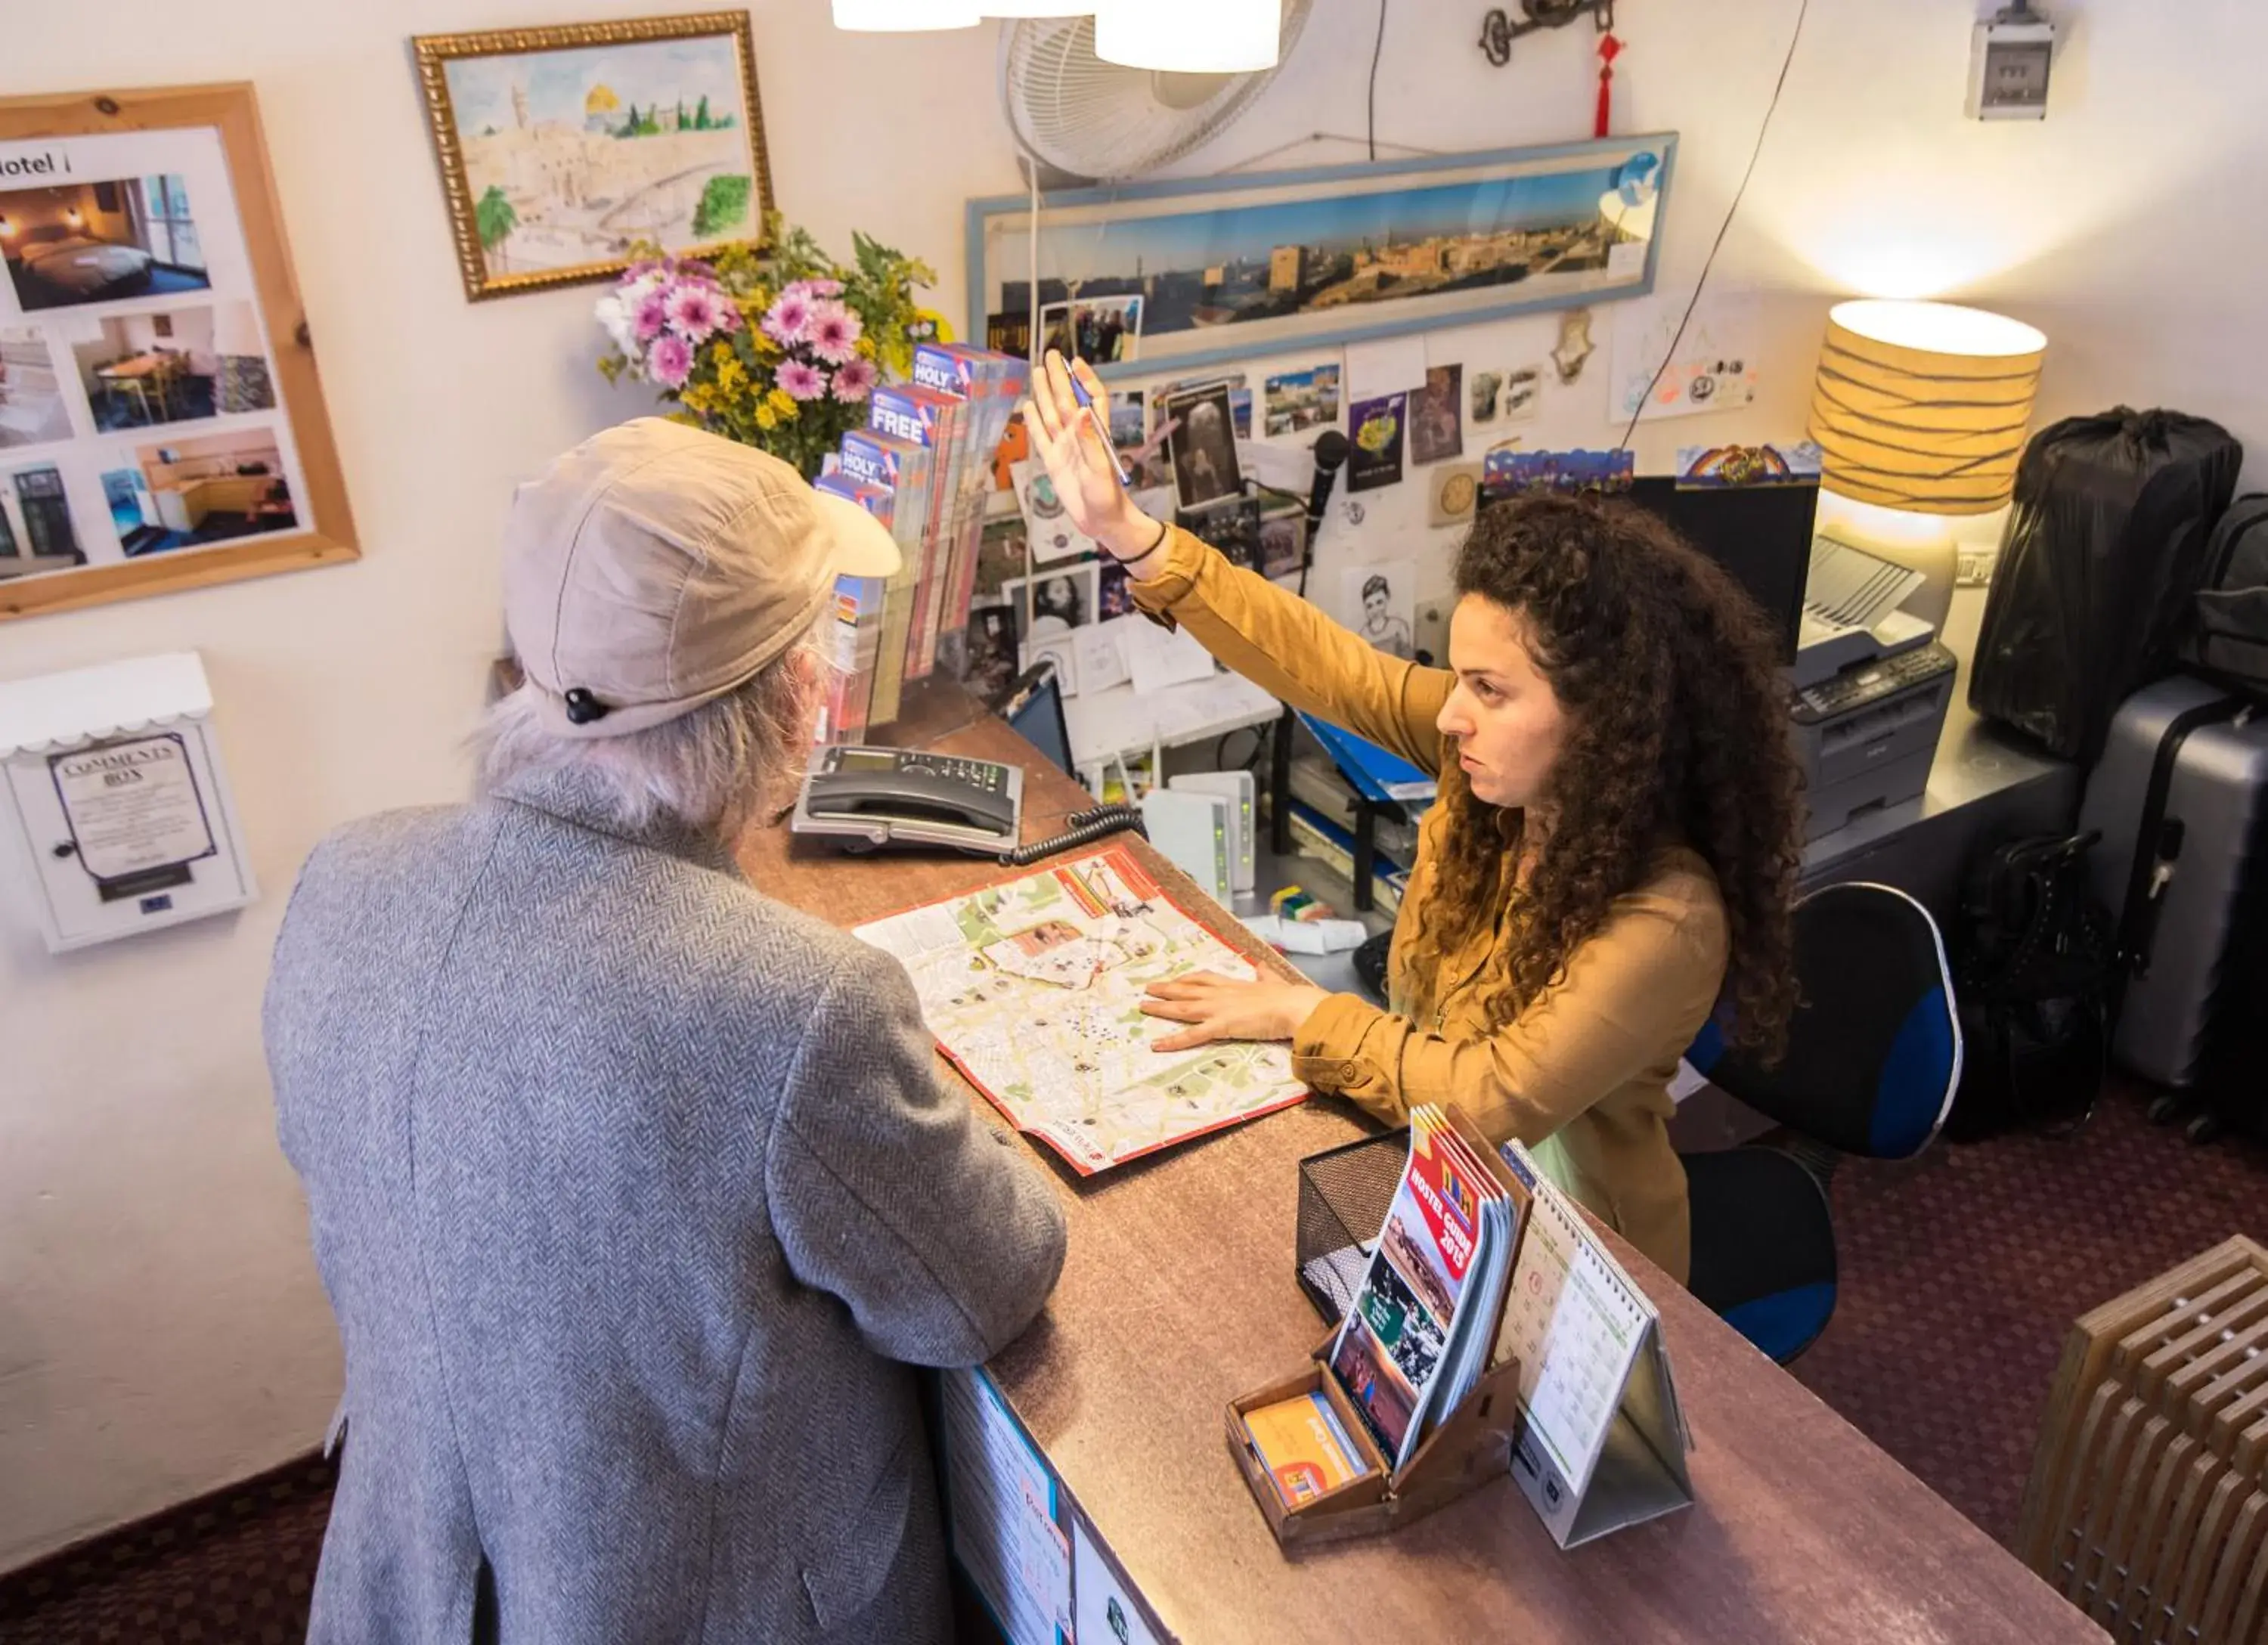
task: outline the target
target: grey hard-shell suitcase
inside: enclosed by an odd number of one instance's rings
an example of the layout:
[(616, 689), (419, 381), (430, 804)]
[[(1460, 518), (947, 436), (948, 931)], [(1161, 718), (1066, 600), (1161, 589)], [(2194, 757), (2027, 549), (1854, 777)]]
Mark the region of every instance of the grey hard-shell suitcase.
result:
[(2133, 693), (2116, 712), (2102, 756), (2087, 780), (2080, 825), (2102, 836), (2090, 857), (2095, 892), (2113, 914), (2125, 978), (2111, 1050), (2115, 1062), (2164, 1087), (2187, 1088), (2198, 1081), (2218, 1034), (2245, 1026), (2215, 1020), (2233, 999), (2250, 992), (2253, 980), (2232, 970), (2254, 963), (2257, 944), (2235, 939), (2264, 915), (2264, 832), (2268, 832), (2268, 718), (2256, 718), (2250, 700), (2195, 678), (2175, 675)]

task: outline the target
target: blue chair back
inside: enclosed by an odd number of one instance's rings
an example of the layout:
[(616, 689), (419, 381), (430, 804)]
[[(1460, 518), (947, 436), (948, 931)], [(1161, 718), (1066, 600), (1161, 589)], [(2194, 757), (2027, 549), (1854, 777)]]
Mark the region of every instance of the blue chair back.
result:
[(1707, 1025), (1687, 1056), (1697, 1070), (1727, 1092), (1778, 1122), (1847, 1154), (1881, 1159), (1906, 1159), (1927, 1147), (1948, 1112), (1960, 1077), (1962, 1044), (1950, 973), (1939, 929), (1926, 909), (1904, 892), (1875, 883), (1827, 886), (1802, 898), (1793, 911), (1794, 962), (1800, 993), (1784, 1059), (1768, 1069), (1743, 1053), (1727, 1051), (1716, 1024)]

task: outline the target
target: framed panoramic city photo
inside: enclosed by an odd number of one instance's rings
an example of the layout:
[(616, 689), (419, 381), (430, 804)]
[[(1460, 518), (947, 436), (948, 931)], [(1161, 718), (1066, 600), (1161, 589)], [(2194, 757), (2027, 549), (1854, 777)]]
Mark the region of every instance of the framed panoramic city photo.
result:
[(759, 237), (773, 200), (747, 12), (743, 11), (416, 38), (413, 42), (466, 291), (470, 299), (605, 277), (622, 269), (640, 240), (682, 253)]
[(355, 558), (354, 532), (307, 328), (297, 293), (253, 90), (247, 84), (0, 99), (0, 618), (21, 616)]
[(972, 199), (967, 210), (970, 332), (1010, 352), (1027, 352), (1034, 307), (1043, 320), (1116, 299), (1139, 319), (1139, 334), (1117, 343), (1116, 362), (1096, 361), (1102, 375), (1159, 372), (1644, 294), (1651, 290), (1677, 138), (1660, 134), (1536, 148), (1269, 173), (1103, 187), (1049, 193), (1038, 203), (1037, 293), (1032, 291), (1032, 200), (1024, 195)]

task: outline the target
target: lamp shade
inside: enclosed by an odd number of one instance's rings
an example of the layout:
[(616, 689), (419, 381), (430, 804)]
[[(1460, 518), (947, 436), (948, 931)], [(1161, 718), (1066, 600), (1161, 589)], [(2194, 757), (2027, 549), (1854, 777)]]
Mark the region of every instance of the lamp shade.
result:
[(836, 28), (856, 32), (903, 33), (975, 27), (980, 20), (977, 0), (832, 0), (832, 18)]
[(1282, 18), (1280, 0), (1101, 0), (1095, 8), (1094, 54), (1103, 61), (1133, 68), (1181, 73), (1239, 73), (1270, 69), (1278, 64)]
[(1096, 10), (1096, 0), (979, 0), (982, 15), (987, 18), (1057, 18), (1091, 15)]
[(1846, 498), (1887, 508), (1942, 515), (1988, 513), (2010, 500), (2047, 339), (2036, 328), (1985, 311), (1928, 302), (1856, 301), (1832, 309), (1815, 383), (1809, 432), (1822, 451), (1822, 485)]

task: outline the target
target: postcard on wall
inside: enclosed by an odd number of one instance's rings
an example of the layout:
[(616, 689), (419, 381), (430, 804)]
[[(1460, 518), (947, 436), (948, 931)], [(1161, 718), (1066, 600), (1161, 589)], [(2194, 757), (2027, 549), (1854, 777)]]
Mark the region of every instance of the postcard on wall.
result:
[(1270, 376), (1264, 380), (1264, 433), (1271, 439), (1300, 434), (1312, 429), (1336, 426), (1339, 419), (1341, 369), (1337, 364), (1326, 364), (1299, 372)]
[(1685, 300), (1650, 299), (1616, 306), (1611, 329), (1611, 417), (1616, 423), (1690, 415), (1742, 408), (1752, 403), (1758, 386), (1758, 304), (1755, 294), (1705, 292), (1687, 320)]
[(1470, 379), (1469, 415), (1475, 426), (1487, 426), (1500, 418), (1506, 423), (1533, 420), (1540, 409), (1544, 365), (1539, 362), (1505, 369), (1476, 371)]
[(1429, 366), (1422, 387), (1411, 399), (1410, 409), (1410, 460), (1415, 464), (1429, 464), (1460, 456), (1462, 450), (1462, 365)]
[(1090, 553), (1097, 548), (1095, 541), (1079, 529), (1055, 490), (1051, 478), (1038, 459), (1028, 458), (1012, 464), (1015, 490), (1027, 527), (1027, 539), (1033, 561), (1044, 564)]
[(0, 281), (0, 616), (18, 615), (352, 557), (352, 531), (310, 350), (298, 336), (299, 314), (247, 87), (116, 94), (149, 129), (72, 132), (85, 98), (0, 101), (0, 226), (6, 277)]
[[(1658, 134), (1540, 148), (1053, 191), (1041, 198), (1035, 248), (1032, 201), (1021, 194), (971, 200), (968, 212), (969, 336), (1005, 336), (1026, 316), (1077, 299), (1141, 295), (1141, 365), (1170, 370), (1433, 329), (1639, 294), (1652, 288), (1660, 209), (1673, 170), (1676, 137)], [(1418, 379), (1366, 386), (1350, 362), (1345, 391), (1363, 397), (1416, 388)]]
[(1403, 453), (1408, 395), (1395, 394), (1377, 399), (1355, 402), (1349, 412), (1352, 435), (1348, 467), (1347, 490), (1353, 493), (1400, 483), (1403, 476)]
[(1072, 300), (1045, 305), (1041, 311), (1043, 348), (1099, 365), (1138, 360), (1144, 299), (1138, 293)]
[(1165, 419), (1173, 425), (1166, 441), (1171, 454), (1180, 508), (1195, 509), (1241, 494), (1242, 478), (1235, 446), (1234, 422), (1229, 388), (1223, 384), (1171, 396), (1165, 402)]
[(756, 238), (773, 200), (747, 12), (725, 12), (415, 38), (413, 42), (466, 291), (470, 299), (608, 277), (628, 264), (634, 243), (647, 240), (674, 253)]

